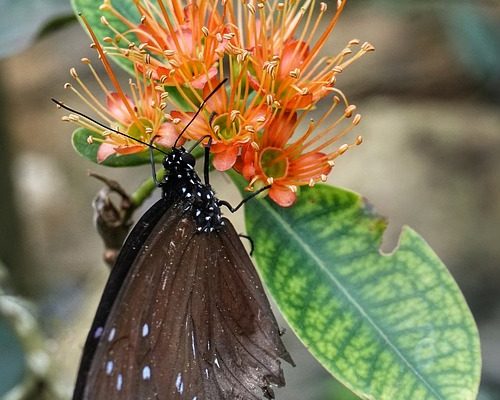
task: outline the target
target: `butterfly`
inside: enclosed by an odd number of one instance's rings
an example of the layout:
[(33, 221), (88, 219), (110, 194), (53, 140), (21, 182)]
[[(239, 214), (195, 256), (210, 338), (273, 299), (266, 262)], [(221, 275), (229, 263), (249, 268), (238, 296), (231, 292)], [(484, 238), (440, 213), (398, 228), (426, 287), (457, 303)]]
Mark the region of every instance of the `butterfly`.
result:
[[(294, 364), (281, 339), (281, 334), (255, 267), (232, 224), (220, 211), (223, 204), (233, 211), (237, 210), (244, 202), (233, 208), (226, 202), (217, 198), (208, 181), (208, 147), (205, 148), (205, 182), (201, 181), (195, 169), (195, 157), (183, 147), (173, 147), (170, 153), (166, 153), (163, 162), (165, 176), (159, 183), (163, 196), (141, 217), (128, 236), (110, 274), (85, 344), (72, 400), (124, 399), (129, 400), (230, 400), (274, 399), (273, 386), (285, 386), (280, 359)], [(78, 112), (56, 101), (61, 106), (72, 112)]]

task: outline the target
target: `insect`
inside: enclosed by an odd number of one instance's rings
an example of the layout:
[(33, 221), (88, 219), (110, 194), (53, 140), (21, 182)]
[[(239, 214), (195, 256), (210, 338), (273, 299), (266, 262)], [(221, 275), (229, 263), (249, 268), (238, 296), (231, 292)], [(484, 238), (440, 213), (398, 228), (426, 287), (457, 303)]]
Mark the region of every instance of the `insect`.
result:
[[(294, 364), (281, 340), (280, 331), (257, 273), (238, 235), (229, 220), (222, 216), (221, 206), (226, 205), (233, 212), (243, 204), (233, 207), (217, 198), (208, 181), (208, 147), (205, 148), (205, 183), (194, 170), (195, 157), (182, 147), (174, 147), (164, 158), (165, 177), (159, 183), (163, 197), (145, 213), (131, 231), (111, 272), (85, 344), (72, 400), (124, 399), (129, 400), (213, 400), (228, 399), (249, 400), (274, 398), (272, 386), (283, 386), (285, 382), (279, 358)], [(56, 101), (60, 106), (80, 115), (84, 115)]]

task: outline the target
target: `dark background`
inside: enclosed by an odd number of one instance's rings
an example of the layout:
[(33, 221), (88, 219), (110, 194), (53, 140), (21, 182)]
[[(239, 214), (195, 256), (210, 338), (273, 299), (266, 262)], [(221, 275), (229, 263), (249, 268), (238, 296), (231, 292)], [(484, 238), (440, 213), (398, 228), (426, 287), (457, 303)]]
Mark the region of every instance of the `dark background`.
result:
[[(329, 183), (352, 189), (367, 197), (379, 212), (391, 220), (383, 248), (394, 248), (401, 225), (408, 224), (422, 234), (450, 269), (464, 293), (479, 326), (483, 353), (483, 399), (500, 399), (500, 338), (500, 177), (500, 3), (496, 1), (351, 0), (324, 53), (338, 51), (353, 37), (372, 42), (377, 48), (338, 77), (338, 85), (363, 114), (363, 121), (355, 133), (364, 135), (364, 144), (339, 159)], [(81, 348), (108, 272), (101, 260), (102, 245), (93, 227), (91, 201), (101, 184), (86, 176), (89, 169), (115, 177), (131, 191), (149, 174), (149, 167), (120, 170), (105, 169), (78, 157), (69, 144), (72, 127), (60, 121), (61, 114), (48, 99), (53, 96), (76, 105), (80, 104), (62, 88), (71, 66), (79, 66), (80, 57), (95, 57), (88, 45), (90, 40), (76, 22), (40, 36), (45, 16), (40, 14), (51, 3), (58, 16), (68, 15), (66, 1), (19, 2), (19, 8), (8, 8), (3, 0), (0, 35), (6, 45), (0, 65), (0, 257), (8, 272), (0, 274), (3, 291), (30, 300), (27, 305), (0, 293), (0, 396), (29, 370), (40, 385), (33, 392), (49, 393), (48, 398), (69, 397)], [(342, 399), (328, 374), (313, 360), (288, 330), (285, 338), (298, 367), (287, 369), (288, 388), (278, 391), (278, 399), (300, 400)], [(9, 326), (18, 326), (27, 307), (36, 316), (20, 342), (12, 336)], [(223, 199), (235, 195), (223, 177), (217, 177), (214, 185)], [(20, 343), (29, 344), (30, 364), (23, 366)], [(243, 232), (241, 212), (232, 218)], [(40, 394), (25, 397), (38, 400)]]

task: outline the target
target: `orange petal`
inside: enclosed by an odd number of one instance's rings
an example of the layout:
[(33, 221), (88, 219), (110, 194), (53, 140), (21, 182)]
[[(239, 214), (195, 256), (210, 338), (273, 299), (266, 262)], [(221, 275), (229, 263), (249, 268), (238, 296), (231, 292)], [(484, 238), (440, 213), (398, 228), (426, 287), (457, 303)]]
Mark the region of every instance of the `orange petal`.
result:
[(210, 80), (210, 84), (204, 86), (203, 91), (203, 97), (206, 98), (210, 95), (210, 97), (206, 104), (206, 108), (211, 112), (214, 112), (219, 115), (227, 112), (227, 95), (226, 91), (222, 88), (216, 92), (212, 93), (213, 89), (220, 83), (220, 80), (214, 76)]
[(167, 35), (166, 40), (167, 48), (178, 52), (182, 55), (187, 56), (193, 56), (194, 46), (193, 33), (191, 29), (185, 25), (179, 29), (174, 32), (173, 35)]
[(220, 152), (215, 154), (213, 160), (213, 164), (215, 168), (219, 171), (224, 171), (228, 170), (233, 167), (236, 161), (239, 150), (237, 146), (228, 146), (226, 151)]
[(297, 68), (300, 68), (309, 53), (309, 47), (306, 42), (291, 39), (286, 41), (285, 45), (282, 52), (281, 61), (279, 67), (278, 76), (280, 80), (287, 78), (289, 76), (289, 72)]
[(145, 149), (146, 148), (142, 145), (133, 145), (129, 146), (123, 146), (115, 147), (115, 152), (122, 155), (126, 155), (133, 154), (144, 151)]
[(270, 123), (265, 130), (265, 139), (261, 145), (261, 147), (269, 147), (284, 148), (288, 141), (290, 139), (294, 132), (297, 121), (297, 113), (293, 113), (286, 111), (278, 114)]
[[(157, 137), (155, 140), (155, 142), (163, 146), (168, 147), (172, 147), (176, 141), (179, 135), (179, 133), (176, 128), (172, 123), (163, 123), (160, 127), (157, 133)], [(181, 145), (185, 142), (185, 138), (180, 138), (177, 142), (177, 144)]]
[(286, 99), (283, 103), (283, 107), (288, 110), (292, 110), (303, 109), (308, 108), (314, 101), (314, 96), (311, 92), (304, 95), (302, 94), (297, 94), (293, 96)]
[(149, 24), (142, 23), (137, 26), (137, 28), (135, 31), (137, 37), (140, 42), (162, 47), (166, 47), (165, 42), (164, 34), (162, 35)]
[[(147, 71), (151, 73), (151, 78), (154, 80), (159, 80), (164, 76), (170, 78), (174, 69), (165, 67), (158, 65), (149, 65)], [(135, 68), (141, 73), (146, 73), (146, 69), (144, 65), (140, 63), (135, 63)], [(167, 86), (171, 86), (176, 84), (170, 79), (166, 79), (165, 84)]]
[(241, 173), (243, 176), (247, 181), (251, 181), (255, 175), (256, 174), (256, 170), (254, 165), (253, 163), (251, 164), (247, 164), (243, 165), (242, 170), (241, 168)]
[(223, 143), (213, 143), (210, 148), (210, 152), (214, 154), (223, 153), (227, 151), (230, 146), (227, 145)]
[(287, 187), (278, 185), (273, 185), (269, 191), (269, 197), (277, 204), (282, 207), (290, 207), (296, 200), (297, 195), (293, 192)]
[(272, 115), (268, 108), (263, 106), (257, 106), (259, 107), (255, 107), (251, 110), (251, 114), (250, 114), (247, 119), (248, 123), (253, 124), (256, 129), (258, 129), (264, 126), (269, 120), (271, 115)]
[(262, 90), (263, 91), (262, 96), (266, 94), (267, 94), (263, 88), (261, 86), (260, 80), (249, 72), (247, 75), (248, 81), (251, 88), (256, 91)]
[(241, 149), (241, 153), (237, 159), (235, 164), (233, 167), (236, 171), (242, 175), (246, 180), (251, 181), (255, 175), (256, 171), (254, 163), (255, 157), (255, 150), (249, 145), (243, 145)]
[(193, 88), (198, 89), (203, 89), (206, 85), (208, 81), (217, 75), (217, 70), (215, 67), (211, 67), (207, 72), (194, 77), (193, 78), (190, 83)]
[[(200, 113), (190, 125), (186, 132), (184, 133), (183, 137), (195, 140), (201, 139), (202, 137), (210, 134), (211, 129), (202, 113)], [(184, 113), (177, 111), (173, 111), (169, 114), (174, 118), (179, 120), (180, 122), (174, 126), (178, 134), (182, 131), (185, 126), (191, 121), (194, 114), (194, 112), (190, 112)]]
[(310, 182), (310, 178), (317, 179), (323, 175), (327, 175), (331, 172), (332, 168), (328, 163), (328, 158), (324, 153), (318, 152), (311, 152), (303, 155), (293, 161), (290, 165), (288, 176), (306, 183)]
[[(123, 125), (127, 125), (132, 122), (132, 118), (122, 97), (116, 92), (113, 92), (107, 95), (106, 101), (106, 105), (109, 112), (112, 116), (117, 121), (123, 124)], [(130, 97), (126, 96), (129, 103), (133, 109), (134, 104)]]
[(97, 159), (98, 163), (102, 162), (112, 155), (116, 153), (115, 148), (115, 146), (109, 143), (104, 142), (99, 146), (97, 154)]

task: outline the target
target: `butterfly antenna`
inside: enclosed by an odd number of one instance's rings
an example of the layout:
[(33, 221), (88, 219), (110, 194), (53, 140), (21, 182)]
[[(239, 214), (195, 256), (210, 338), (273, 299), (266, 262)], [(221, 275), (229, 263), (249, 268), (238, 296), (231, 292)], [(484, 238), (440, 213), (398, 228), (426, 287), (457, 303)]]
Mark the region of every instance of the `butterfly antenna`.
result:
[(206, 104), (211, 97), (226, 83), (227, 79), (228, 78), (224, 78), (209, 94), (202, 102), (195, 113), (191, 119), (187, 124), (182, 130), (174, 143), (173, 147), (176, 147), (178, 142), (185, 132), (194, 121)]
[(53, 98), (50, 99), (58, 106), (70, 112), (80, 116), (90, 121), (107, 130), (125, 137), (134, 141), (142, 144), (150, 148), (158, 151), (166, 155), (170, 154), (151, 144), (136, 138), (112, 128), (89, 116), (88, 116), (81, 112), (76, 110)]

